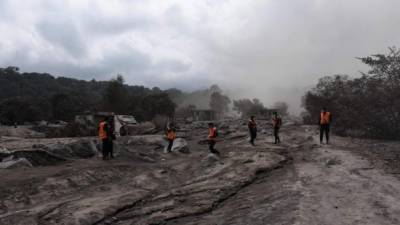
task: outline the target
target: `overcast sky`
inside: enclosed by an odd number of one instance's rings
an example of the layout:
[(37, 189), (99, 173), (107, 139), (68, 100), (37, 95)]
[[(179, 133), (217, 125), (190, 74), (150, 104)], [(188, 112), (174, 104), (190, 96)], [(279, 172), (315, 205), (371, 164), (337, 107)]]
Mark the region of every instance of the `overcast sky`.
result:
[(22, 71), (46, 72), (56, 75), (87, 79), (106, 80), (118, 74), (124, 75), (127, 83), (166, 88), (176, 87), (187, 90), (200, 89), (216, 83), (234, 97), (259, 97), (267, 106), (280, 99), (292, 103), (292, 111), (298, 112), (301, 95), (306, 88), (314, 85), (319, 77), (338, 73), (356, 76), (367, 69), (355, 57), (386, 52), (389, 46), (400, 46), (400, 0), (267, 0), (261, 1), (229, 0), (170, 0), (147, 1), (143, 0), (71, 0), (67, 1), (41, 0), (0, 0), (0, 67), (11, 65), (20, 67)]

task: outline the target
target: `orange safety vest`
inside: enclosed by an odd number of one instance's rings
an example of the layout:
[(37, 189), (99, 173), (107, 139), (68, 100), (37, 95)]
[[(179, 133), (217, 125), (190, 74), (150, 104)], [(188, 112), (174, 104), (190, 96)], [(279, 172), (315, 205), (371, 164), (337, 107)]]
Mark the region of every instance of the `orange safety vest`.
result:
[(208, 139), (211, 140), (215, 139), (216, 138), (217, 128), (215, 127), (211, 128), (209, 128), (209, 132)]
[(321, 112), (320, 117), (320, 124), (329, 124), (330, 122), (331, 113), (329, 112)]
[(248, 126), (250, 127), (248, 128), (253, 128), (251, 129), (257, 128), (257, 123), (254, 121), (253, 120), (249, 120)]
[(167, 132), (167, 139), (170, 140), (174, 140), (176, 138), (176, 134), (172, 129), (168, 129)]
[(273, 117), (272, 122), (273, 127), (280, 127), (282, 122), (280, 117)]
[(105, 125), (108, 124), (104, 121), (100, 123), (99, 125), (99, 129), (98, 131), (100, 140), (101, 139), (107, 139), (107, 132), (105, 130)]

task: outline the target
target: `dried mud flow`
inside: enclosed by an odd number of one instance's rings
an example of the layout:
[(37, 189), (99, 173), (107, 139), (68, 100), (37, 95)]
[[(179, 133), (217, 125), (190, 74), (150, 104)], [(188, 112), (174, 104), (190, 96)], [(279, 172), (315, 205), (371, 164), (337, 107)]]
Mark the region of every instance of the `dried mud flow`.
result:
[[(0, 224), (27, 225), (47, 225), (54, 224), (77, 225), (101, 225), (110, 224), (123, 225), (138, 224), (193, 225), (197, 224), (212, 225), (234, 224), (247, 225), (281, 224), (306, 225), (360, 224), (373, 225), (400, 224), (400, 183), (396, 166), (398, 143), (382, 143), (368, 142), (358, 143), (356, 140), (334, 137), (331, 145), (318, 145), (314, 126), (285, 126), (282, 132), (282, 144), (274, 145), (268, 132), (260, 133), (255, 146), (249, 146), (245, 130), (238, 131), (223, 127), (217, 148), (221, 153), (220, 157), (208, 154), (207, 147), (202, 140), (206, 131), (201, 127), (194, 127), (186, 132), (187, 147), (167, 154), (163, 152), (163, 139), (158, 135), (123, 137), (116, 142), (116, 158), (108, 161), (101, 160), (96, 150), (98, 143), (94, 138), (78, 139), (0, 139), (0, 147), (7, 149), (0, 157), (23, 157), (32, 163), (31, 167), (0, 169)], [(382, 154), (374, 150), (374, 146), (388, 146)]]

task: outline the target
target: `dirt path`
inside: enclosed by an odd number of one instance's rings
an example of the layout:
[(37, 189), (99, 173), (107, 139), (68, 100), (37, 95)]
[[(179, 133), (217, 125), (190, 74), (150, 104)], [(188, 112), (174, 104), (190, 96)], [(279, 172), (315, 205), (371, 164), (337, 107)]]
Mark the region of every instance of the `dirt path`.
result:
[(290, 148), (288, 153), (293, 159), (290, 163), (279, 169), (266, 174), (260, 174), (255, 182), (241, 190), (234, 196), (209, 213), (203, 215), (171, 221), (169, 224), (251, 224), (255, 225), (268, 224), (325, 225), (348, 224), (373, 225), (400, 224), (400, 182), (397, 178), (386, 174), (380, 169), (375, 167), (365, 158), (349, 150), (339, 147), (347, 144), (343, 142), (339, 143), (340, 139), (331, 145), (316, 145), (315, 139), (305, 138), (312, 133), (305, 132), (303, 138), (309, 140), (304, 143), (302, 138), (294, 136), (291, 141), (303, 144), (295, 148)]
[(354, 224), (373, 225), (400, 224), (400, 181), (393, 176), (384, 174), (379, 168), (375, 168), (368, 160), (350, 151), (335, 147), (334, 141), (333, 144), (328, 146), (324, 145), (319, 148), (312, 148), (307, 151), (303, 150), (295, 155), (294, 165), (298, 175), (299, 180), (297, 186), (302, 195), (299, 207), (297, 224), (320, 225), (324, 224), (328, 225), (333, 224)]

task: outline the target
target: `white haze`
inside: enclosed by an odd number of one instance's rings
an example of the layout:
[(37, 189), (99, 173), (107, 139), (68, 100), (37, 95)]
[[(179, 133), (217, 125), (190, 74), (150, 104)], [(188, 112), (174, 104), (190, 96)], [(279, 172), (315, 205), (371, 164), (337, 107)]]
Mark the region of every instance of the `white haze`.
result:
[(306, 89), (314, 85), (319, 77), (338, 73), (358, 76), (360, 70), (367, 70), (355, 57), (386, 52), (387, 47), (400, 44), (400, 0), (266, 0), (262, 1), (222, 0), (197, 1), (193, 0), (150, 1), (106, 0), (73, 0), (65, 1), (43, 0), (1, 0), (0, 5), (0, 67), (15, 65), (26, 71), (44, 72), (83, 79), (108, 79), (119, 73), (124, 75), (128, 83), (165, 88), (177, 87), (188, 91), (207, 87), (216, 82), (234, 98), (247, 97), (260, 99), (268, 106), (281, 99), (291, 104), (290, 111), (297, 114), (300, 110), (300, 99)]

